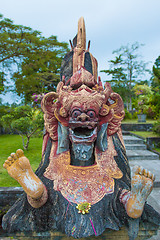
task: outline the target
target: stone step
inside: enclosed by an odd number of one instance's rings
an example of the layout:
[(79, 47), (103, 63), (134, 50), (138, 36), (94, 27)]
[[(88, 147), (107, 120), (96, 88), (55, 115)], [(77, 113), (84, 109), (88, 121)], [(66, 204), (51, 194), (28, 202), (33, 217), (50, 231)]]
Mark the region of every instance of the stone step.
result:
[(147, 148), (148, 147), (144, 144), (125, 144), (126, 150), (146, 150)]
[(143, 144), (144, 142), (144, 140), (140, 138), (133, 136), (128, 135), (124, 135), (123, 138), (125, 144)]
[(132, 170), (132, 168), (137, 165), (137, 166), (141, 166), (146, 169), (152, 172), (155, 176), (154, 188), (155, 187), (160, 187), (160, 160), (153, 160), (153, 159), (149, 161), (147, 160), (140, 160), (142, 161), (137, 160), (133, 160), (129, 161), (130, 166), (131, 168), (131, 172)]
[(127, 153), (128, 160), (159, 160), (159, 155), (150, 151), (146, 150), (126, 150), (126, 155)]

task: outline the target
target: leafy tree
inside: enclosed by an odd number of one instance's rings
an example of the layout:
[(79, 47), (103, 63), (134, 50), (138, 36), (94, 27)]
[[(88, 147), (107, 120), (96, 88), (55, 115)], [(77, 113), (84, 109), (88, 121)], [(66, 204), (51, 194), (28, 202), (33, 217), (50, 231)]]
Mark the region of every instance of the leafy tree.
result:
[(18, 134), (22, 137), (23, 147), (25, 150), (28, 149), (29, 142), (32, 135), (43, 129), (43, 123), (44, 125), (43, 118), (43, 114), (40, 110), (31, 108), (29, 105), (25, 105), (23, 106), (19, 106), (15, 108), (13, 112), (6, 114), (2, 116), (2, 123), (3, 127), (18, 132)]
[(5, 132), (3, 130), (2, 119), (3, 115), (9, 114), (12, 110), (12, 108), (5, 104), (6, 105), (2, 104), (2, 100), (0, 97), (0, 133), (1, 133)]
[(148, 114), (150, 115), (148, 116), (156, 119), (160, 118), (160, 55), (155, 61), (154, 65), (153, 66), (153, 74), (151, 78), (151, 84), (152, 90), (154, 94), (152, 96), (150, 100), (150, 105)]
[(2, 86), (5, 80), (6, 80), (6, 76), (5, 72), (11, 72), (16, 66), (17, 68), (21, 65), (21, 61), (27, 54), (28, 53), (34, 51), (36, 48), (36, 44), (35, 44), (37, 40), (40, 36), (40, 32), (36, 31), (33, 31), (31, 28), (20, 25), (17, 25), (13, 24), (13, 21), (7, 18), (4, 18), (2, 14), (0, 14), (0, 76), (1, 84)]
[(147, 68), (147, 63), (146, 63), (138, 58), (140, 57), (137, 52), (142, 45), (143, 47), (143, 44), (138, 44), (140, 43), (136, 42), (131, 45), (123, 46), (122, 46), (117, 50), (113, 51), (113, 54), (115, 54), (115, 58), (114, 59), (109, 61), (110, 65), (110, 68), (106, 70), (102, 70), (101, 72), (105, 72), (107, 75), (111, 75), (112, 77), (111, 83), (113, 90), (115, 90), (121, 95), (123, 99), (127, 104), (127, 109), (132, 110), (132, 97), (133, 93), (132, 89), (136, 82), (141, 80), (141, 78), (145, 73), (150, 71)]
[(4, 79), (5, 73), (4, 72), (0, 72), (0, 95), (4, 90), (4, 85), (5, 77)]
[(153, 77), (152, 82), (153, 80), (152, 84), (158, 86), (159, 86), (160, 82), (160, 55), (156, 60), (153, 66)]
[(59, 42), (56, 36), (52, 36), (48, 38), (43, 37), (39, 31), (36, 31), (29, 27), (24, 26), (20, 25), (15, 25), (12, 20), (5, 18), (0, 14), (0, 91), (4, 91), (4, 83), (6, 80), (6, 73), (9, 72), (12, 78), (15, 83), (15, 90), (18, 95), (24, 97), (26, 102), (30, 102), (30, 97), (34, 92), (41, 93), (49, 90), (54, 88), (59, 78), (59, 70), (62, 58), (68, 50), (68, 44), (63, 42)]
[[(153, 128), (153, 132), (154, 132), (160, 136), (160, 121), (156, 121), (158, 122), (154, 123)], [(160, 148), (160, 142), (157, 142), (157, 143), (159, 146)]]

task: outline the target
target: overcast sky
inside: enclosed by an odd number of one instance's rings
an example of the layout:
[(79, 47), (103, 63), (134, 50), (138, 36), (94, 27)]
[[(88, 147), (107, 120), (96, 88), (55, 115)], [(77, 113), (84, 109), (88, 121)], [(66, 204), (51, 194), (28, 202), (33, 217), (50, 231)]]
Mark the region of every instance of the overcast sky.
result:
[[(137, 41), (146, 45), (140, 49), (140, 53), (143, 57), (143, 61), (150, 61), (150, 68), (151, 68), (155, 60), (160, 54), (160, 0), (83, 0), (79, 1), (73, 0), (7, 0), (0, 0), (0, 13), (4, 15), (4, 17), (12, 19), (15, 24), (19, 24), (31, 27), (35, 30), (41, 31), (43, 36), (48, 37), (52, 35), (58, 36), (58, 40), (68, 42), (69, 39), (73, 39), (77, 32), (77, 27), (78, 19), (82, 16), (84, 17), (86, 26), (87, 41), (91, 40), (90, 52), (98, 59), (98, 70), (107, 69), (109, 65), (107, 61), (113, 58), (112, 51), (117, 49), (124, 45), (131, 44)], [(15, 97), (11, 100), (8, 94), (4, 100), (9, 102), (16, 101)], [(99, 73), (99, 74), (104, 82), (106, 78), (105, 73)]]

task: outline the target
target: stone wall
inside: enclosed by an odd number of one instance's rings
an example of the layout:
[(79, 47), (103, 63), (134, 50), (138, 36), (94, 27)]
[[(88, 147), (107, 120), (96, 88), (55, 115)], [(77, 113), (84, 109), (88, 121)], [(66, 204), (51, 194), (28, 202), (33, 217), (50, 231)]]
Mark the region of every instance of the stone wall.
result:
[(0, 226), (1, 224), (2, 218), (3, 216), (16, 201), (23, 193), (23, 191), (22, 187), (0, 187)]
[(152, 131), (153, 124), (136, 123), (122, 123), (122, 130), (127, 131)]

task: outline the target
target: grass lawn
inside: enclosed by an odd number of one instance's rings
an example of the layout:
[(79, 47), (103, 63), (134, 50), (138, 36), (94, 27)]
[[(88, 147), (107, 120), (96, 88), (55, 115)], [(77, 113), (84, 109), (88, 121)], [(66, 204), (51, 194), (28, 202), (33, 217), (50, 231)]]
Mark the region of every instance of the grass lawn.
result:
[[(18, 135), (1, 135), (0, 138), (0, 152), (1, 150), (0, 159), (0, 187), (4, 187), (21, 186), (15, 181), (17, 180), (12, 179), (7, 172), (7, 170), (3, 168), (3, 164), (10, 154), (20, 148), (23, 149), (22, 140), (20, 136)], [(42, 143), (43, 140), (42, 137), (40, 138), (31, 138), (30, 140), (29, 147), (27, 151), (24, 151), (26, 157), (29, 159), (33, 170), (35, 171), (39, 165), (40, 161), (41, 161)]]
[(150, 137), (160, 137), (159, 135), (153, 132), (139, 131), (130, 131), (130, 132), (145, 138)]
[(160, 153), (160, 148), (157, 148), (153, 149)]
[[(138, 122), (138, 119), (125, 119), (121, 122), (124, 123), (133, 123), (140, 124), (143, 122)], [(143, 124), (150, 124), (148, 123), (153, 124), (159, 120), (147, 119), (145, 123)]]
[[(3, 168), (3, 164), (10, 154), (20, 148), (23, 149), (21, 136), (17, 135), (1, 135), (0, 138), (0, 148), (1, 152), (0, 157), (0, 187), (5, 187), (20, 186), (17, 182), (17, 181), (11, 178), (7, 172), (7, 170)], [(39, 165), (39, 164), (41, 160), (41, 156), (42, 144), (43, 140), (41, 136), (40, 138), (31, 138), (30, 140), (29, 147), (27, 151), (24, 151), (25, 155), (30, 161), (33, 171), (35, 171)], [(155, 137), (159, 136), (152, 132), (131, 132), (134, 133), (145, 138), (148, 137)], [(160, 152), (160, 149), (156, 149), (156, 150)]]

